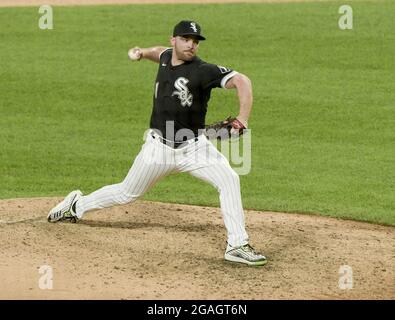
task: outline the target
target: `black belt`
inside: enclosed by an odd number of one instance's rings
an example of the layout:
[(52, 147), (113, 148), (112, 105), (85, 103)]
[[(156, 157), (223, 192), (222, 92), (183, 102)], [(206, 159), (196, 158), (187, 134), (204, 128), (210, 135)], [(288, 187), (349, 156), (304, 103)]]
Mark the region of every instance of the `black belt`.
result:
[[(181, 142), (172, 141), (162, 138), (164, 137), (157, 136), (153, 134), (151, 134), (152, 138), (156, 139), (162, 143), (170, 147), (175, 149), (180, 148), (180, 147), (188, 144), (187, 141), (179, 141)], [(198, 141), (198, 137), (195, 137), (193, 141), (193, 142), (197, 142)]]

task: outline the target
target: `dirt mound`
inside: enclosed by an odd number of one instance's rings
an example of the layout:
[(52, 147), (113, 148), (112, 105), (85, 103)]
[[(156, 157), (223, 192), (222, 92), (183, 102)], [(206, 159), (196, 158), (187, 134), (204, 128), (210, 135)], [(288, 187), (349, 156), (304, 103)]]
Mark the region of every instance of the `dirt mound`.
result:
[[(314, 216), (251, 211), (246, 211), (246, 225), (253, 245), (268, 256), (269, 262), (265, 267), (255, 268), (224, 261), (225, 231), (220, 210), (216, 208), (179, 205), (138, 201), (133, 204), (89, 213), (77, 224), (63, 223), (51, 224), (46, 222), (47, 211), (62, 199), (54, 198), (0, 200), (0, 233), (2, 248), (0, 255), (0, 299), (259, 299), (395, 299), (395, 252), (395, 228)], [(342, 265), (347, 265), (346, 270), (352, 285), (352, 289), (344, 289), (339, 282), (347, 287), (339, 271)], [(52, 269), (39, 269), (46, 265)]]

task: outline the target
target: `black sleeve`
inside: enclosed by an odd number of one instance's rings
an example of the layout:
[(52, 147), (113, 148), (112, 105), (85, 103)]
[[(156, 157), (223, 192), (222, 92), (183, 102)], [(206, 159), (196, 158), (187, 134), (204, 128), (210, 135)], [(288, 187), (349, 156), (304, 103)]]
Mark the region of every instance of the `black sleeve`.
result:
[(166, 49), (160, 53), (159, 57), (160, 63), (170, 61), (172, 54), (172, 48), (168, 48)]
[(221, 66), (213, 64), (205, 63), (200, 66), (200, 73), (202, 81), (201, 82), (201, 86), (205, 89), (209, 89), (217, 87), (221, 87), (225, 88), (225, 85), (227, 81), (237, 74), (237, 72), (231, 69)]

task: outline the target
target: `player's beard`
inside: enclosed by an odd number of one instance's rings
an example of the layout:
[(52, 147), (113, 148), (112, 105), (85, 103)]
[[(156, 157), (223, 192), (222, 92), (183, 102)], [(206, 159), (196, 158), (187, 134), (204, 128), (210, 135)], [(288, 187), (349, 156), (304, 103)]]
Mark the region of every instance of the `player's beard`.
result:
[(178, 59), (184, 61), (189, 61), (193, 60), (193, 59), (196, 55), (197, 50), (188, 50), (182, 49), (177, 46), (177, 44), (176, 43), (174, 48), (176, 52), (176, 54)]

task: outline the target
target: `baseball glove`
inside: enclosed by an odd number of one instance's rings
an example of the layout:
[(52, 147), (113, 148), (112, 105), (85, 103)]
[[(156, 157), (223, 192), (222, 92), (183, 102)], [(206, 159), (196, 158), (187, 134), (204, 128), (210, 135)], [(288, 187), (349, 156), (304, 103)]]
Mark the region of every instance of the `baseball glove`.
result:
[(213, 139), (224, 140), (233, 137), (238, 137), (244, 134), (244, 131), (247, 129), (241, 121), (234, 117), (230, 116), (224, 120), (219, 121), (205, 126), (206, 131), (206, 135), (209, 139)]

